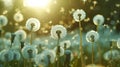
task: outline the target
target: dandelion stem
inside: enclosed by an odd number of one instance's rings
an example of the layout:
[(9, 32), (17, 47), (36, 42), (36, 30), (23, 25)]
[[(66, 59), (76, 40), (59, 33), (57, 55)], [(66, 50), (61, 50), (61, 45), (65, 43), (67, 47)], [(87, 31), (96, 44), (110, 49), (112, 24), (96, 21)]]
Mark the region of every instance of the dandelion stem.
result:
[(57, 67), (59, 67), (60, 62), (59, 64), (59, 59), (60, 55), (59, 57), (60, 53), (60, 48), (59, 43), (60, 37), (58, 35), (57, 47)]
[(81, 57), (81, 61), (82, 67), (85, 67), (84, 62), (83, 55), (82, 42), (82, 32), (81, 21), (79, 21), (79, 25), (80, 35), (79, 33), (80, 37), (80, 47)]
[(24, 61), (24, 67), (26, 67), (26, 59), (22, 60)]
[[(101, 65), (101, 48), (98, 42), (97, 43), (99, 55), (99, 62)], [(99, 33), (99, 26), (97, 24), (97, 30)]]
[(111, 53), (111, 57), (110, 62), (111, 67), (112, 67), (112, 50), (113, 46), (111, 44), (111, 50), (110, 48)]
[(30, 43), (32, 46), (32, 42), (33, 36), (32, 38), (33, 32), (31, 30), (31, 36)]
[(92, 43), (92, 64), (94, 64), (94, 43)]
[(17, 62), (17, 66), (19, 67), (20, 65), (18, 60)]
[(32, 59), (29, 59), (29, 67), (32, 67)]

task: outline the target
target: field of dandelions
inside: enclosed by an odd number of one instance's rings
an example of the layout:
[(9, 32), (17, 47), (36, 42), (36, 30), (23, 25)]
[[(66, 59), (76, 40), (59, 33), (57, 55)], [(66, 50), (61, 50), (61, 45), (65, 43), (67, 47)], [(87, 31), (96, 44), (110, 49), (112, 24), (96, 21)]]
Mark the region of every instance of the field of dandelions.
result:
[[(93, 20), (93, 24), (96, 25), (97, 30), (91, 30), (86, 32), (88, 33), (84, 33), (81, 25), (82, 21), (86, 18), (87, 13), (82, 9), (76, 9), (72, 14), (74, 21), (79, 24), (78, 27), (79, 25), (78, 29), (76, 29), (70, 32), (62, 25), (59, 24), (55, 25), (52, 26), (50, 31), (49, 35), (45, 36), (38, 36), (36, 33), (40, 28), (42, 24), (39, 19), (34, 17), (28, 18), (25, 25), (25, 29), (29, 31), (27, 34), (25, 30), (21, 28), (14, 32), (3, 32), (5, 31), (3, 28), (5, 25), (6, 27), (9, 22), (9, 21), (6, 15), (0, 15), (0, 67), (120, 67), (120, 33), (116, 33), (116, 31), (115, 30), (110, 28), (109, 26), (104, 24), (105, 20), (105, 18), (104, 16), (100, 14), (96, 14), (93, 18), (90, 18)], [(20, 12), (19, 11), (15, 13), (13, 18), (15, 22), (22, 22), (24, 19), (24, 15)]]

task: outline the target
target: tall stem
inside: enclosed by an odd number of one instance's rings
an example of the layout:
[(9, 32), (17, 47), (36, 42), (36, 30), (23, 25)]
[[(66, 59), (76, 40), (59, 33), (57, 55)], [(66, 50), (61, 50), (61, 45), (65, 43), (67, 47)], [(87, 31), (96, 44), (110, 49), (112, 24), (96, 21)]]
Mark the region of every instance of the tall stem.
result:
[(29, 67), (32, 67), (32, 60), (31, 57), (28, 61)]
[(94, 64), (94, 43), (92, 43), (92, 64)]
[(81, 61), (82, 67), (85, 67), (84, 63), (83, 54), (82, 41), (82, 32), (81, 21), (79, 21), (79, 25), (80, 35), (79, 33), (80, 37), (80, 47), (81, 57)]
[[(98, 42), (97, 43), (99, 56), (99, 62), (101, 65), (101, 48)], [(98, 31), (99, 27), (97, 24), (97, 30), (99, 34), (99, 29)]]
[(30, 37), (31, 37), (30, 39), (30, 43), (32, 46), (32, 42), (33, 36), (32, 38), (33, 32), (31, 30)]
[(57, 45), (57, 67), (59, 67), (59, 62), (60, 64), (59, 59), (60, 55), (59, 57), (60, 54), (60, 50), (59, 43), (60, 38), (58, 38)]
[(110, 63), (111, 67), (112, 67), (112, 53), (113, 43), (111, 46), (110, 52), (111, 50), (111, 56)]

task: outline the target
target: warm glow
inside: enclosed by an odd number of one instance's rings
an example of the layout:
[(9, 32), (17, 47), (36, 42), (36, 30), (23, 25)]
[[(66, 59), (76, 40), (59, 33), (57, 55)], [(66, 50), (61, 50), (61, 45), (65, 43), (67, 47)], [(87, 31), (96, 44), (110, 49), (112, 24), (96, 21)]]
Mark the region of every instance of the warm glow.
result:
[(50, 0), (24, 0), (24, 6), (27, 7), (46, 7), (50, 2)]

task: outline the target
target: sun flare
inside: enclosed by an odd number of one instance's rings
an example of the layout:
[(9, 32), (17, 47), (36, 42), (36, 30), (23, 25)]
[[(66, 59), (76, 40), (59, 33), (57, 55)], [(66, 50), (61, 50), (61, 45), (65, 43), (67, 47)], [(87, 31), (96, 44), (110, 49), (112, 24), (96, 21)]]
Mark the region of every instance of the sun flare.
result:
[(24, 0), (24, 3), (23, 3), (25, 7), (47, 7), (50, 2), (50, 0)]

